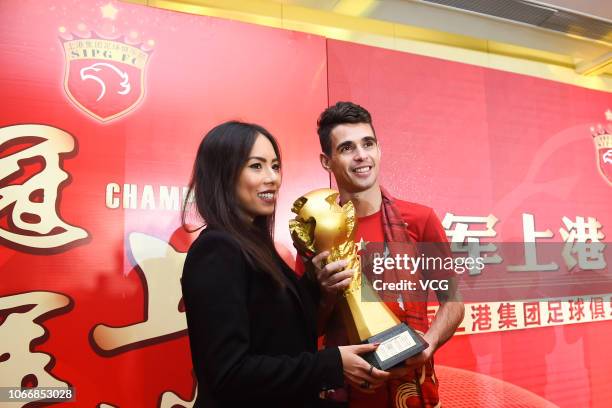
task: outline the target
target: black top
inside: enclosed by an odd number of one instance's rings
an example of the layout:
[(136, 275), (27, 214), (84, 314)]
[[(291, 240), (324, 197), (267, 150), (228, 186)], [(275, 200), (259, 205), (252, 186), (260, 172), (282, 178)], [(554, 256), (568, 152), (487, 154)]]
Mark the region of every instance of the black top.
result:
[(320, 390), (337, 388), (343, 385), (342, 363), (338, 347), (317, 351), (316, 322), (316, 301), (312, 284), (306, 279), (300, 279), (281, 261), (286, 287), (282, 290), (266, 273), (254, 269), (248, 264), (237, 243), (229, 234), (216, 230), (204, 230), (189, 249), (183, 269), (182, 286), (193, 364), (198, 382), (198, 394), (195, 407), (244, 407), (246, 403), (269, 407), (316, 407)]

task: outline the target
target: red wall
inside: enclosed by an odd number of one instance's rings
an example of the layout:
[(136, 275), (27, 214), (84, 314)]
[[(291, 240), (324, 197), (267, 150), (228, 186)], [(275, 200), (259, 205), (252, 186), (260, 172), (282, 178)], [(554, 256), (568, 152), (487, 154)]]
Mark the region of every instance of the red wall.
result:
[[(595, 217), (602, 227), (599, 231), (605, 235), (612, 222), (610, 210), (612, 187), (599, 172), (590, 127), (607, 121), (604, 114), (612, 105), (610, 94), (536, 78), (431, 58), (330, 40), (328, 44), (329, 101), (352, 100), (369, 107), (382, 149), (382, 182), (399, 197), (433, 207), (442, 220), (448, 212), (457, 216), (496, 217), (495, 236), (481, 238), (481, 244), (523, 241), (522, 213), (533, 214), (537, 231), (551, 230), (551, 242), (563, 243), (559, 228), (566, 228), (561, 218)], [(564, 302), (564, 325), (496, 332), (497, 327), (467, 336), (457, 336), (437, 353), (437, 363), (480, 373), (517, 385), (563, 407), (608, 406), (612, 391), (608, 386), (610, 354), (607, 340), (612, 334), (612, 321), (582, 322), (570, 319), (569, 302)], [(502, 397), (494, 398), (481, 392), (484, 387), (492, 387), (498, 396), (502, 390), (483, 375), (454, 388), (459, 378), (448, 378), (451, 389), (445, 397), (444, 376), (440, 374), (442, 401), (462, 401), (469, 395), (469, 406), (506, 406)], [(612, 316), (612, 298), (604, 296), (606, 319)], [(473, 321), (471, 305), (466, 305), (466, 320)], [(487, 229), (479, 223), (469, 229)], [(516, 390), (503, 390), (515, 398)], [(603, 275), (610, 276), (608, 267)]]
[[(0, 3), (0, 190), (0, 357), (0, 387), (36, 383), (40, 386), (74, 386), (79, 406), (174, 406), (173, 392), (189, 407), (194, 389), (179, 283), (182, 263), (191, 238), (179, 229), (179, 214), (172, 200), (187, 182), (197, 146), (206, 130), (226, 119), (241, 119), (265, 125), (279, 140), (282, 148), (284, 181), (277, 216), (278, 244), (291, 247), (287, 227), (292, 201), (304, 192), (330, 183), (318, 163), (317, 117), (328, 103), (350, 98), (371, 110), (383, 151), (383, 183), (400, 197), (432, 206), (441, 218), (446, 214), (498, 217), (496, 242), (522, 240), (521, 213), (535, 214), (537, 230), (551, 229), (560, 243), (561, 217), (596, 217), (605, 233), (610, 220), (610, 186), (599, 172), (589, 126), (605, 122), (604, 112), (612, 105), (610, 94), (504, 72), (325, 39), (317, 36), (109, 1), (43, 0), (8, 0)], [(465, 389), (458, 400), (451, 386), (467, 373), (452, 367), (474, 371), (483, 385), (499, 378), (514, 393), (535, 394), (560, 406), (606, 406), (610, 398), (607, 339), (612, 332), (610, 321), (595, 322), (457, 336), (436, 355), (448, 407), (466, 400)], [(504, 406), (478, 393), (484, 386), (470, 391), (471, 406)], [(130, 89), (126, 94), (120, 74), (98, 64), (110, 64), (129, 77)], [(106, 85), (103, 97), (100, 82), (83, 75), (94, 75)], [(612, 317), (612, 300), (605, 311)]]

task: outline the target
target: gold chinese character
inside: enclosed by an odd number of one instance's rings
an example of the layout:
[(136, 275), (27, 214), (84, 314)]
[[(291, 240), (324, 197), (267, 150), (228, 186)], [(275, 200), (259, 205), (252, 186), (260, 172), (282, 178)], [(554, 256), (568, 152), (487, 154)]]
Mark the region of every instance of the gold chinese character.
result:
[(104, 352), (120, 352), (139, 345), (160, 341), (170, 335), (179, 335), (187, 329), (185, 314), (180, 310), (179, 305), (182, 298), (182, 291), (180, 285), (180, 279), (184, 262), (186, 257), (186, 253), (178, 252), (166, 242), (141, 233), (132, 233), (129, 237), (129, 243), (134, 258), (141, 270), (145, 281), (144, 296), (147, 301), (144, 321), (123, 327), (115, 327), (103, 324), (96, 325), (93, 330), (93, 341)]
[(178, 395), (171, 391), (167, 391), (163, 392), (160, 399), (160, 403), (159, 408), (172, 408), (176, 407), (187, 408), (191, 408), (194, 406), (197, 395), (197, 382), (194, 377), (193, 394), (193, 398), (189, 401), (181, 399)]
[(0, 297), (0, 312), (9, 313), (0, 325), (0, 387), (14, 387), (35, 385), (37, 387), (66, 387), (70, 385), (54, 376), (45, 368), (52, 366), (53, 355), (41, 352), (34, 352), (34, 342), (43, 338), (47, 334), (45, 329), (39, 322), (52, 312), (55, 314), (65, 312), (69, 307), (71, 299), (61, 294), (49, 292), (29, 292), (20, 294)]
[[(12, 207), (9, 224), (13, 228), (6, 229), (0, 228), (0, 238), (23, 247), (41, 249), (56, 248), (87, 237), (87, 231), (62, 221), (58, 213), (58, 198), (61, 185), (68, 179), (68, 175), (61, 167), (62, 155), (73, 152), (75, 147), (73, 137), (65, 131), (50, 126), (26, 124), (0, 128), (0, 145), (7, 149), (26, 143), (31, 144), (33, 139), (38, 143), (4, 156), (0, 155), (0, 181), (0, 211)], [(23, 169), (19, 163), (41, 158), (44, 162), (44, 168), (22, 183), (8, 184), (7, 180), (18, 178)]]

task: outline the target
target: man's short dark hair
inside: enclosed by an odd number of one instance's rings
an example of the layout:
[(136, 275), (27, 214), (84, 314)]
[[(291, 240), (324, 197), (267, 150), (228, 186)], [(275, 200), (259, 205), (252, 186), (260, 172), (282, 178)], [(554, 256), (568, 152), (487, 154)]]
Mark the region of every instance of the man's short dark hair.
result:
[(337, 102), (336, 104), (327, 108), (320, 116), (317, 122), (318, 129), (317, 130), (319, 137), (321, 148), (324, 154), (331, 156), (331, 133), (336, 126), (344, 124), (352, 124), (365, 123), (371, 126), (375, 137), (375, 134), (370, 113), (361, 106), (351, 102)]

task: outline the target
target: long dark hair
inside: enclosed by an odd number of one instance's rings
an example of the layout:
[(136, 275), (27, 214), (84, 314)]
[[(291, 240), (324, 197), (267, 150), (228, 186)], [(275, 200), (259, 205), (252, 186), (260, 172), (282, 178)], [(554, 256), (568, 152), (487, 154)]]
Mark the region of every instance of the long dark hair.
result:
[[(258, 135), (266, 137), (271, 143), (280, 163), (281, 157), (278, 145), (274, 137), (264, 128), (258, 125), (236, 121), (229, 121), (216, 126), (205, 135), (198, 149), (186, 197), (192, 197), (198, 212), (205, 224), (195, 230), (203, 227), (223, 230), (231, 235), (238, 243), (248, 263), (252, 266), (269, 274), (279, 286), (284, 286), (277, 253), (273, 242), (274, 214), (267, 216), (256, 216), (251, 224), (240, 211), (236, 191), (236, 185)], [(182, 215), (182, 224), (185, 229), (193, 233), (187, 226), (188, 200), (184, 201)]]

